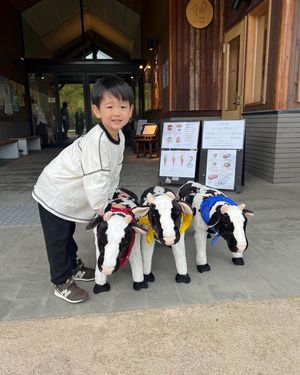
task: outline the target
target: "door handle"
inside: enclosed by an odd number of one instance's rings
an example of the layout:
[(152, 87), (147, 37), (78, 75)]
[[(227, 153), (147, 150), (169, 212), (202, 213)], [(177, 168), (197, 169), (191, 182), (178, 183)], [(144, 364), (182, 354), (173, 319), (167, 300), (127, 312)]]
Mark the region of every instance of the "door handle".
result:
[(236, 102), (233, 102), (233, 104), (238, 105), (240, 105), (241, 99), (241, 97), (237, 95), (236, 98)]

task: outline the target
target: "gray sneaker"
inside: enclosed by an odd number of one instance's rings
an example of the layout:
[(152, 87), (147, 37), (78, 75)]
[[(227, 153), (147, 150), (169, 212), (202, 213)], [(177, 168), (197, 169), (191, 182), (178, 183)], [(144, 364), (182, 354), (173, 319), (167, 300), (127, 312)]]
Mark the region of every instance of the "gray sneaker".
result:
[(93, 281), (95, 278), (95, 270), (87, 267), (84, 264), (81, 260), (82, 259), (78, 259), (77, 262), (76, 267), (73, 271), (73, 279), (77, 281)]
[(54, 288), (54, 295), (70, 303), (79, 303), (87, 299), (89, 295), (88, 296), (88, 292), (81, 288), (77, 286), (77, 285), (72, 277), (71, 277), (64, 283), (59, 285), (55, 285)]

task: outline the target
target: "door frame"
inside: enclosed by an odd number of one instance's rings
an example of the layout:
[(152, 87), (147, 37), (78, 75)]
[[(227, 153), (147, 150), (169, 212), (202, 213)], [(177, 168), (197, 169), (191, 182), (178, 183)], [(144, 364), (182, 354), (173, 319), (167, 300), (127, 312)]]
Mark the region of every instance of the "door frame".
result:
[[(143, 72), (140, 67), (143, 61), (137, 59), (117, 61), (119, 60), (70, 60), (48, 59), (26, 59), (21, 63), (24, 65), (25, 77), (26, 75), (25, 93), (27, 98), (30, 98), (29, 82), (28, 73), (53, 73), (55, 77), (54, 79), (56, 95), (57, 111), (57, 117), (56, 119), (58, 127), (61, 127), (60, 112), (60, 108), (57, 76), (60, 74), (82, 74), (83, 80), (84, 99), (87, 118), (87, 123), (92, 123), (92, 118), (90, 101), (89, 76), (94, 74), (103, 75), (115, 74), (118, 75), (130, 75), (134, 76), (139, 85), (143, 85), (143, 80), (141, 79)], [(31, 130), (33, 133), (33, 127), (31, 110), (31, 106), (29, 104), (29, 117), (31, 125)], [(140, 108), (140, 112), (136, 115), (142, 117), (144, 112), (143, 103)], [(139, 87), (139, 91), (143, 93), (143, 87)]]
[[(247, 21), (246, 16), (241, 22), (224, 34), (224, 42), (223, 49), (224, 53), (223, 76), (223, 88), (222, 111), (222, 119), (240, 119), (242, 111), (244, 100), (244, 87), (245, 65), (246, 37), (246, 26)], [(227, 110), (228, 106), (229, 70), (230, 48), (230, 41), (239, 36), (240, 38), (239, 53), (238, 76), (237, 92), (236, 101), (236, 110)]]

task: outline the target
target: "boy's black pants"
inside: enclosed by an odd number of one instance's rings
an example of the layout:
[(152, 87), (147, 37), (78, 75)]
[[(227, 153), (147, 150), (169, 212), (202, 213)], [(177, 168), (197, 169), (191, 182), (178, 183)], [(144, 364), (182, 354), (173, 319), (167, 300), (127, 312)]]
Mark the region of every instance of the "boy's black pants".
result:
[(64, 283), (72, 274), (72, 272), (76, 267), (77, 253), (78, 247), (73, 237), (75, 229), (75, 223), (70, 221), (65, 220), (54, 215), (38, 203), (40, 218), (44, 235), (50, 268), (51, 282), (56, 285)]

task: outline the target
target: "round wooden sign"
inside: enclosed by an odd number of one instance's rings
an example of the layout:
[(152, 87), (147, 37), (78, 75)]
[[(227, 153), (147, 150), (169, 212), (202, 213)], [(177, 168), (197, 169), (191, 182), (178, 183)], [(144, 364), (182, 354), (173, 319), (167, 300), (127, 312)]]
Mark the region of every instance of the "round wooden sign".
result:
[(207, 0), (191, 0), (187, 6), (186, 11), (186, 16), (189, 23), (195, 28), (200, 29), (204, 28), (209, 25), (213, 17), (213, 9), (211, 3)]

